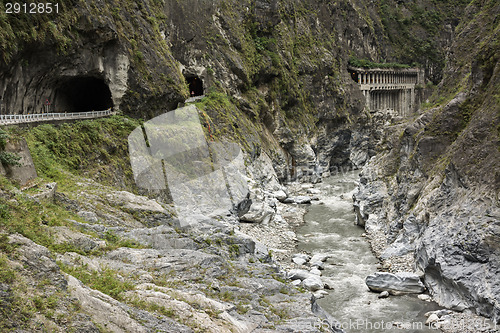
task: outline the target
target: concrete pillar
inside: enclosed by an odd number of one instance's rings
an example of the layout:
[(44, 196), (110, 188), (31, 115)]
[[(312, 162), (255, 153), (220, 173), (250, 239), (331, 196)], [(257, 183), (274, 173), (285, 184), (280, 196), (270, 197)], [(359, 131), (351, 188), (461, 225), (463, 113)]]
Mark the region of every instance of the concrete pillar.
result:
[(403, 116), (405, 116), (405, 108), (404, 104), (403, 97), (404, 90), (398, 90), (398, 103), (400, 111)]
[(411, 110), (409, 106), (410, 102), (409, 95), (409, 91), (407, 88), (405, 91), (405, 103), (407, 111), (407, 115), (410, 115), (410, 112)]
[(399, 91), (399, 96), (400, 100), (399, 105), (400, 103), (401, 114), (404, 116), (406, 116), (406, 108), (405, 101), (404, 97), (405, 93), (406, 90), (404, 89)]

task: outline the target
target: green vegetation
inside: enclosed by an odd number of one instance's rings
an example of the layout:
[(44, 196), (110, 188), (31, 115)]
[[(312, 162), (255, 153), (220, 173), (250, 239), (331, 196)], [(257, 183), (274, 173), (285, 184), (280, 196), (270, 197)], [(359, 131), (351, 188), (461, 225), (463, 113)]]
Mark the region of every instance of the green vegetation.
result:
[(74, 5), (71, 0), (62, 0), (58, 1), (59, 7), (59, 13), (55, 13), (39, 15), (27, 14), (7, 14), (4, 1), (0, 6), (0, 46), (3, 51), (0, 55), (0, 60), (7, 64), (16, 53), (20, 51), (26, 44), (38, 42), (39, 43), (53, 43), (56, 49), (61, 53), (65, 53), (69, 48), (71, 44), (72, 35), (68, 34), (70, 27), (76, 23), (77, 16), (75, 12)]
[(48, 232), (46, 226), (60, 226), (68, 224), (67, 219), (72, 219), (79, 220), (79, 217), (71, 213), (59, 206), (54, 204), (48, 204), (42, 205), (22, 194), (17, 194), (14, 200), (5, 201), (5, 199), (1, 199), (3, 208), (5, 212), (0, 219), (0, 229), (9, 233), (19, 233), (39, 244), (54, 250), (62, 249), (61, 245), (55, 245), (53, 237)]
[[(140, 121), (121, 116), (115, 116), (107, 118), (80, 121), (72, 123), (57, 125), (46, 124), (35, 127), (28, 131), (20, 130), (13, 135), (25, 136), (39, 176), (57, 182), (61, 190), (74, 186), (74, 181), (67, 173), (79, 175), (95, 179), (110, 185), (125, 182), (129, 187), (133, 187), (133, 178), (128, 155), (128, 143), (127, 138), (131, 131), (140, 125)], [(116, 178), (121, 175), (121, 179)]]
[(131, 305), (137, 308), (145, 310), (152, 313), (157, 313), (164, 316), (171, 318), (176, 318), (175, 312), (173, 309), (162, 306), (155, 303), (146, 301), (135, 297), (136, 298), (127, 299), (126, 302)]
[(7, 152), (4, 151), (6, 145), (9, 138), (9, 134), (5, 131), (1, 129), (0, 130), (0, 163), (5, 166), (20, 166), (19, 162), (20, 158), (19, 156), (13, 153)]
[(211, 90), (205, 98), (196, 103), (196, 106), (202, 111), (200, 115), (200, 120), (205, 132), (205, 136), (210, 140), (215, 141), (230, 141), (239, 143), (242, 148), (249, 151), (252, 143), (259, 141), (260, 125), (254, 121), (247, 115), (242, 113), (236, 106), (236, 102), (233, 98), (215, 90)]
[[(434, 1), (419, 2), (409, 1), (403, 3), (392, 0), (381, 0), (377, 2), (378, 4), (378, 11), (381, 18), (381, 22), (389, 41), (394, 48), (394, 58), (404, 63), (415, 63), (425, 64), (431, 62), (427, 65), (437, 69), (436, 73), (440, 73), (442, 68), (444, 67), (445, 51), (440, 45), (441, 35), (447, 24), (452, 26), (456, 24), (463, 13), (464, 8), (470, 3), (470, 0)], [(438, 76), (429, 78), (435, 83), (440, 82), (441, 76), (438, 74)]]
[(59, 263), (60, 268), (65, 272), (75, 277), (91, 288), (98, 290), (118, 300), (123, 300), (123, 296), (122, 293), (134, 289), (134, 285), (120, 276), (118, 272), (109, 268), (106, 268), (100, 271), (91, 270), (85, 266), (72, 267)]
[(411, 66), (406, 64), (394, 63), (378, 63), (365, 59), (360, 59), (353, 57), (351, 57), (348, 62), (350, 66), (361, 68), (365, 68), (369, 69), (376, 68), (389, 68), (400, 69), (411, 68)]
[[(27, 302), (22, 296), (22, 292), (16, 292), (13, 290), (9, 297), (2, 297), (0, 304), (0, 326), (3, 329), (17, 327), (24, 327), (33, 314), (33, 310)], [(7, 257), (3, 254), (0, 253), (0, 283), (8, 285), (10, 288), (14, 287), (16, 283), (19, 283), (20, 278), (18, 274), (9, 264)]]

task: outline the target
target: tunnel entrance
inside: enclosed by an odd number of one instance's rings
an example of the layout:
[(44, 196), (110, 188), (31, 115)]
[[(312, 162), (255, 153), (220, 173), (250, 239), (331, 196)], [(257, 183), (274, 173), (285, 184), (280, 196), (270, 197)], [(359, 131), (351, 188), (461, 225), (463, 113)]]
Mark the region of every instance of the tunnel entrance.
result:
[(113, 107), (113, 102), (110, 90), (108, 86), (103, 79), (92, 77), (76, 77), (63, 81), (56, 90), (54, 104), (55, 112), (75, 112), (100, 111), (108, 109)]
[(349, 70), (351, 77), (354, 82), (359, 83), (358, 77), (358, 73), (352, 70)]
[(191, 97), (200, 96), (204, 95), (203, 83), (201, 79), (199, 77), (195, 76), (186, 76), (185, 78), (187, 83), (189, 87), (189, 92)]

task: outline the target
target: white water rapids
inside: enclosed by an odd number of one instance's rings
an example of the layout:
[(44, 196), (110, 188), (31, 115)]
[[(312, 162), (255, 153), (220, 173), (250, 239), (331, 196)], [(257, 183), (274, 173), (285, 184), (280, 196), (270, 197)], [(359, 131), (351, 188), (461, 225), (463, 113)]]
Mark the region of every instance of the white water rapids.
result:
[[(377, 271), (378, 261), (372, 252), (368, 242), (362, 235), (365, 231), (360, 227), (354, 224), (355, 216), (353, 211), (352, 198), (358, 177), (359, 171), (353, 171), (324, 179), (323, 183), (314, 186), (322, 192), (318, 196), (323, 204), (314, 204), (309, 207), (305, 219), (306, 223), (297, 232), (299, 243), (298, 249), (312, 254), (319, 253), (326, 253), (330, 255), (322, 275), (333, 282), (334, 290), (329, 291), (329, 295), (318, 301), (319, 305), (341, 322), (345, 331), (350, 333), (359, 332), (419, 332), (440, 332), (424, 325), (426, 318), (423, 313), (438, 309), (436, 304), (423, 301), (419, 299), (415, 295), (401, 296), (391, 296), (385, 299), (379, 299), (377, 293), (370, 292), (365, 283), (366, 276)], [(394, 323), (403, 324), (406, 329), (395, 327)]]

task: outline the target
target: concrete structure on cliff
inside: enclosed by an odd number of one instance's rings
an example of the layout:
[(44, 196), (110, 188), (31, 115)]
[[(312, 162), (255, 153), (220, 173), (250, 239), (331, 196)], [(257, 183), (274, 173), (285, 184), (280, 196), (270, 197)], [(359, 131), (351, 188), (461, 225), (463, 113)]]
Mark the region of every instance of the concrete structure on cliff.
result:
[(424, 71), (418, 68), (398, 69), (385, 69), (377, 68), (371, 69), (348, 67), (349, 71), (353, 80), (358, 84), (366, 99), (366, 106), (370, 111), (389, 110), (393, 110), (401, 116), (406, 117), (416, 110), (420, 99), (416, 90), (424, 85)]

